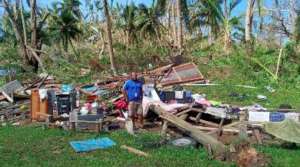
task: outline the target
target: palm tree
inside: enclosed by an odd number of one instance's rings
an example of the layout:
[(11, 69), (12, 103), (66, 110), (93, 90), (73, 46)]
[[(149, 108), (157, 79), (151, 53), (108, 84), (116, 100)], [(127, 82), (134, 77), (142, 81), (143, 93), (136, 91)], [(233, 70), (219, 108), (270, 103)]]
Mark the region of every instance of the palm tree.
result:
[(151, 38), (156, 37), (155, 38), (160, 40), (161, 36), (161, 30), (163, 27), (164, 26), (160, 23), (159, 18), (162, 14), (161, 12), (158, 12), (156, 7), (153, 3), (152, 7), (147, 7), (146, 5), (142, 4), (141, 3), (138, 7), (138, 16), (137, 14), (135, 25), (136, 23), (137, 28), (141, 35), (142, 36), (146, 38)]
[(194, 4), (192, 6), (192, 11), (190, 23), (190, 26), (192, 30), (197, 29), (201, 29), (201, 27), (206, 28), (208, 31), (208, 39), (210, 44), (212, 43), (215, 38), (216, 38), (221, 26), (220, 23), (220, 18), (218, 12), (216, 12), (215, 8), (221, 10), (221, 6), (222, 2), (220, 1), (211, 1), (211, 2), (203, 0), (199, 0)]
[(210, 28), (209, 35), (211, 37), (216, 37), (219, 31), (222, 33), (224, 42), (224, 47), (226, 51), (231, 45), (232, 40), (231, 37), (232, 29), (239, 25), (239, 22), (240, 18), (235, 16), (232, 16), (233, 11), (236, 7), (241, 1), (242, 0), (231, 0), (229, 4), (227, 0), (199, 0), (197, 5), (198, 5), (200, 9), (198, 11), (194, 16), (195, 17), (191, 20), (197, 20), (199, 16), (199, 21), (195, 21), (197, 26), (198, 25), (202, 23), (208, 27)]
[(188, 9), (189, 1), (187, 0), (173, 0), (168, 2), (172, 4), (171, 5), (173, 14), (174, 23), (173, 24), (173, 31), (176, 40), (175, 42), (180, 50), (182, 50), (183, 46), (184, 36), (184, 25), (186, 30), (190, 30), (190, 24), (189, 7)]
[[(49, 29), (50, 33), (54, 40), (62, 43), (64, 50), (64, 51), (68, 51), (68, 48), (70, 44), (76, 54), (75, 49), (73, 45), (72, 40), (76, 39), (81, 33), (81, 30), (79, 26), (80, 22), (79, 8), (80, 2), (75, 0), (65, 0), (61, 3), (57, 3), (53, 5), (53, 10), (51, 13), (51, 19), (49, 22)], [(72, 5), (72, 1), (73, 3), (73, 8)]]
[(119, 20), (118, 18), (117, 21), (117, 27), (123, 29), (126, 37), (126, 43), (128, 44), (132, 44), (135, 40), (136, 42), (137, 37), (136, 30), (137, 32), (136, 20), (138, 12), (137, 7), (134, 3), (129, 4), (131, 5), (126, 5), (120, 14)]
[(118, 74), (117, 73), (114, 61), (114, 55), (112, 39), (112, 31), (111, 33), (112, 28), (110, 15), (109, 8), (107, 1), (108, 0), (103, 0), (104, 14), (105, 14), (106, 22), (106, 31), (108, 39), (108, 43), (110, 59), (111, 69), (114, 75)]

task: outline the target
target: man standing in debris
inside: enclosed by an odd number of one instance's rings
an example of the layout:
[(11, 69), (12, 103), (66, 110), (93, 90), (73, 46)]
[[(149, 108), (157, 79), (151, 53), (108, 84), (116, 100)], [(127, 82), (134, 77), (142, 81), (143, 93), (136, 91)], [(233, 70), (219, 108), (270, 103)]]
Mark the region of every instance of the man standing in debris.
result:
[(136, 115), (138, 119), (138, 122), (141, 128), (143, 127), (143, 114), (142, 107), (143, 89), (142, 91), (143, 84), (142, 82), (138, 80), (137, 75), (135, 72), (132, 72), (129, 80), (126, 81), (123, 87), (123, 92), (125, 99), (128, 104), (128, 114), (131, 119), (133, 123), (133, 126), (135, 126), (136, 120)]

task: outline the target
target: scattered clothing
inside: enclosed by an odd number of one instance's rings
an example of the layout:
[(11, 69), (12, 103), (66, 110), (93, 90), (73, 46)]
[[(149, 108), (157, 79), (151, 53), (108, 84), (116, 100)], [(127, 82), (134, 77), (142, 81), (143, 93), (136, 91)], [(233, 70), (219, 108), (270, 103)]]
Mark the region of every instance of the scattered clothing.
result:
[(175, 91), (175, 99), (183, 99), (184, 97), (184, 92), (182, 91)]
[(115, 102), (114, 103), (115, 108), (119, 110), (127, 110), (128, 106), (127, 101), (126, 103), (125, 98), (122, 98), (120, 99)]
[(73, 89), (72, 85), (68, 84), (63, 84), (61, 87), (61, 92), (65, 94), (67, 94), (71, 93), (71, 92)]
[(222, 118), (226, 118), (226, 113), (227, 109), (225, 108), (210, 107), (207, 107), (206, 111), (205, 112), (205, 113), (218, 117)]
[(267, 111), (267, 109), (262, 106), (258, 104), (255, 104), (251, 106), (241, 107), (240, 110), (257, 111)]
[(105, 149), (113, 146), (117, 144), (112, 140), (107, 137), (103, 137), (105, 138), (93, 139), (81, 141), (71, 141), (70, 144), (75, 151), (78, 152), (86, 152), (98, 149)]
[(295, 121), (299, 121), (299, 118), (300, 114), (298, 113), (285, 113), (285, 119), (290, 119)]
[(270, 115), (270, 121), (273, 122), (280, 122), (284, 120), (285, 118), (285, 117), (284, 113), (276, 112), (271, 112)]

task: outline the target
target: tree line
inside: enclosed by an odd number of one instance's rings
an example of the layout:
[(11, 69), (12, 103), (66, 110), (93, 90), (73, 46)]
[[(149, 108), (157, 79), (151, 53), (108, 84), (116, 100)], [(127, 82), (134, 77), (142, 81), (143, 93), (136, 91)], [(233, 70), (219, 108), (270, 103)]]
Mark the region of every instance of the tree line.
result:
[(74, 52), (75, 56), (79, 54), (76, 49), (75, 44), (83, 40), (94, 42), (95, 40), (102, 41), (99, 47), (108, 52), (110, 58), (111, 70), (115, 75), (117, 72), (115, 62), (115, 57), (113, 44), (117, 41), (124, 43), (127, 47), (143, 43), (154, 43), (161, 46), (166, 45), (182, 51), (186, 48), (186, 41), (196, 38), (201, 38), (206, 40), (211, 45), (215, 42), (220, 42), (224, 44), (224, 51), (228, 52), (234, 44), (244, 43), (250, 48), (256, 41), (265, 40), (270, 36), (274, 36), (279, 42), (288, 40), (298, 42), (300, 39), (300, 3), (295, 0), (247, 0), (247, 4), (243, 13), (234, 12), (242, 2), (242, 0), (153, 0), (151, 5), (130, 3), (125, 5), (117, 3), (113, 1), (109, 2), (106, 0), (65, 0), (53, 3), (50, 7), (38, 5), (36, 0), (0, 0), (0, 7), (5, 11), (0, 22), (1, 41), (15, 44), (18, 48), (24, 64), (32, 66), (34, 71), (45, 70), (43, 64), (43, 46), (54, 46), (58, 48), (63, 52)]

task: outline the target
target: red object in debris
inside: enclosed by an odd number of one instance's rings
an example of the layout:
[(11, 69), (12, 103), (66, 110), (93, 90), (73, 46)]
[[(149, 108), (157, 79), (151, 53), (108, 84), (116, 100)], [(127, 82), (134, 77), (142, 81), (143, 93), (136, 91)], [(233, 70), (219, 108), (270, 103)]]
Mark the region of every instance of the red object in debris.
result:
[(97, 100), (97, 95), (89, 95), (91, 96), (87, 96), (87, 100), (85, 100), (89, 103), (91, 103)]
[(123, 110), (127, 110), (128, 106), (127, 101), (126, 103), (125, 98), (121, 98), (121, 99), (113, 103), (116, 109)]

